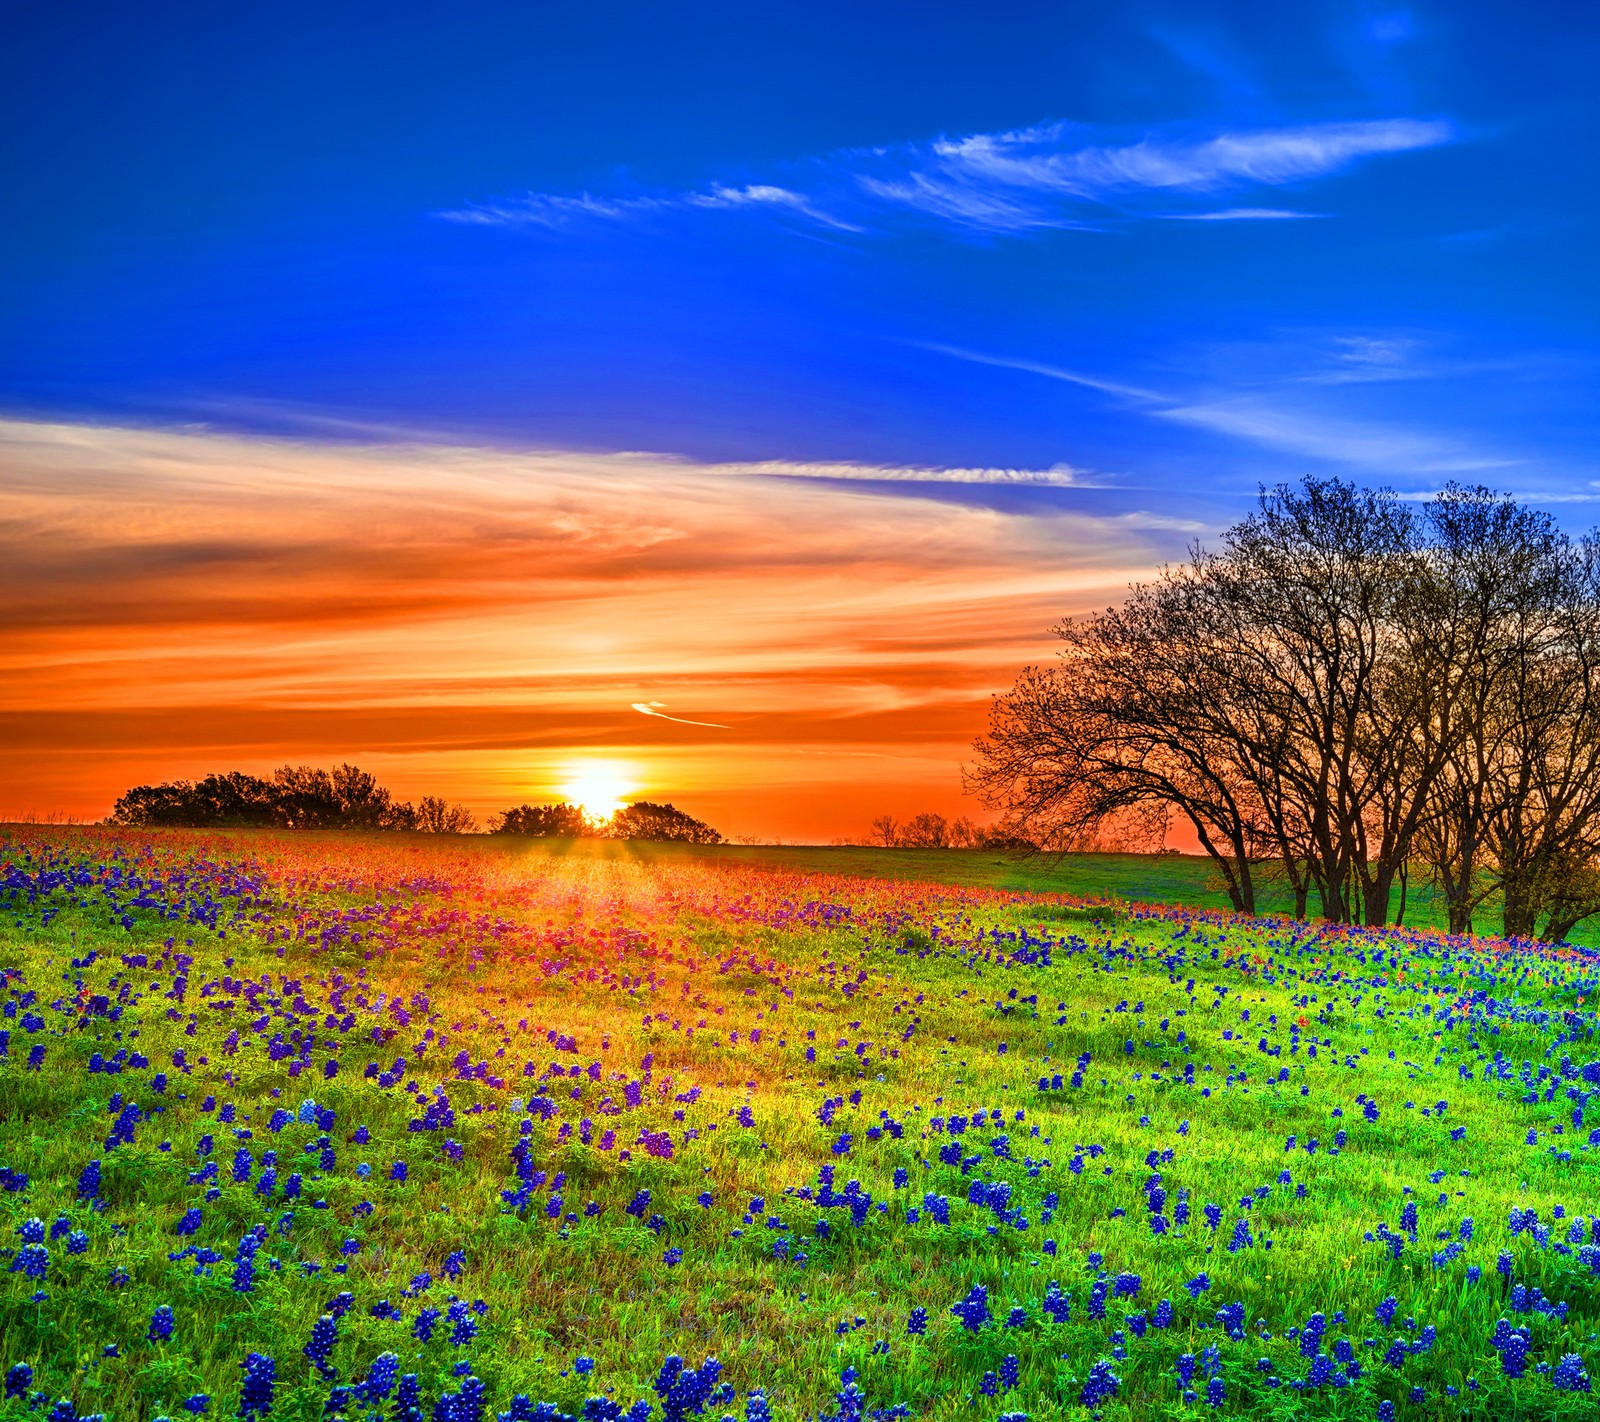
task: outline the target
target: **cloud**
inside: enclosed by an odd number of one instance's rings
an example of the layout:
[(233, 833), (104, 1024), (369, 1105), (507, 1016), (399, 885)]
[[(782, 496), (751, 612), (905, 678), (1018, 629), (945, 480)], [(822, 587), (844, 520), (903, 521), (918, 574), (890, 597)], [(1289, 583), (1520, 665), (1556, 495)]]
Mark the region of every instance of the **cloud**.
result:
[(763, 461), (750, 463), (710, 466), (730, 474), (843, 481), (939, 484), (944, 483), (981, 485), (1067, 488), (1097, 487), (1093, 477), (1064, 463), (1041, 469), (1025, 469), (980, 467), (888, 466), (856, 463)]
[(585, 192), (571, 196), (534, 193), (518, 199), (477, 203), (435, 214), (446, 220), (469, 225), (563, 227), (583, 219), (619, 220), (686, 209), (714, 210), (763, 209), (792, 212), (825, 226), (852, 231), (860, 230), (849, 223), (820, 210), (804, 195), (773, 184), (755, 183), (737, 187), (714, 184), (707, 190), (674, 194), (604, 197)]
[[(1109, 380), (1043, 362), (1000, 356), (943, 345), (925, 345), (929, 349), (974, 363), (1029, 373), (1111, 395), (1150, 418), (1202, 429), (1277, 453), (1316, 459), (1385, 475), (1471, 474), (1513, 467), (1520, 461), (1470, 448), (1454, 437), (1397, 428), (1332, 409), (1309, 406), (1304, 399), (1278, 390), (1181, 395)], [(1295, 377), (1295, 384), (1361, 385), (1402, 378), (1414, 343), (1402, 337), (1349, 336), (1335, 341), (1346, 367), (1328, 377)]]
[(1262, 208), (1231, 208), (1222, 210), (1192, 213), (1182, 213), (1166, 214), (1171, 218), (1179, 220), (1212, 221), (1270, 220), (1295, 220), (1321, 218), (1327, 214), (1282, 209)]
[(1014, 369), (1140, 402), (1161, 402), (1166, 398), (1157, 392), (1050, 364), (1019, 358), (992, 354), (940, 343), (918, 342), (920, 348), (973, 363), (1007, 369)]
[(1395, 117), (1192, 135), (1155, 131), (1130, 142), (1107, 142), (1087, 126), (1056, 122), (1023, 128), (839, 152), (780, 165), (775, 173), (741, 183), (713, 182), (700, 189), (614, 196), (545, 194), (473, 203), (437, 214), (447, 220), (482, 225), (569, 226), (587, 220), (617, 221), (699, 210), (767, 211), (843, 232), (875, 231), (909, 215), (967, 233), (1006, 234), (1045, 229), (1098, 230), (1113, 222), (1170, 216), (1219, 221), (1307, 218), (1320, 215), (1267, 206), (1201, 207), (1191, 213), (1170, 211), (1173, 198), (1211, 199), (1221, 195), (1302, 184), (1335, 174), (1362, 160), (1436, 147), (1454, 140), (1454, 127), (1446, 120)]
[(631, 708), (643, 715), (686, 725), (720, 729), (732, 729), (721, 723), (713, 723), (668, 715), (664, 709), (666, 703), (657, 701), (631, 703)]
[(1160, 418), (1219, 433), (1278, 452), (1362, 468), (1378, 474), (1404, 473), (1412, 475), (1469, 474), (1510, 467), (1518, 461), (1472, 451), (1447, 438), (1395, 428), (1335, 413), (1295, 408), (1259, 398), (1238, 398), (1175, 406), (1155, 412)]
[[(889, 468), (845, 463), (714, 464), (642, 453), (602, 455), (336, 438), (281, 438), (0, 421), (0, 804), (100, 815), (129, 783), (300, 760), (358, 759), (407, 796), (440, 792), (485, 812), (541, 796), (574, 746), (602, 748), (639, 766), (641, 794), (682, 804), (729, 832), (846, 834), (885, 809), (960, 808), (956, 767), (982, 726), (988, 697), (1054, 648), (1048, 629), (1063, 615), (1105, 604), (1174, 549), (1174, 531), (1112, 514), (968, 507), (932, 497), (939, 478), (1075, 481), (1077, 471)], [(717, 708), (728, 734), (704, 739), (671, 724), (670, 706)], [(795, 757), (815, 751), (797, 787)]]

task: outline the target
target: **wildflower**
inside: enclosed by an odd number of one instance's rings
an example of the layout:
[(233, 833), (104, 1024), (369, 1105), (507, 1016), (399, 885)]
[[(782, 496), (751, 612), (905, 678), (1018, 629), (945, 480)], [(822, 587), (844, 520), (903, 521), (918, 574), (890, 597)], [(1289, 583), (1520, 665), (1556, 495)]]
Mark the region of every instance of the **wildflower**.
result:
[(1110, 1361), (1103, 1359), (1093, 1365), (1079, 1395), (1079, 1404), (1093, 1409), (1097, 1408), (1105, 1401), (1116, 1396), (1120, 1387), (1120, 1379), (1114, 1375)]
[(303, 1349), (304, 1355), (311, 1361), (324, 1379), (337, 1376), (328, 1366), (327, 1361), (338, 1340), (337, 1326), (334, 1317), (328, 1313), (323, 1313), (313, 1325), (309, 1339)]
[(1551, 1385), (1558, 1390), (1587, 1393), (1591, 1391), (1590, 1377), (1584, 1369), (1582, 1356), (1573, 1352), (1564, 1355), (1551, 1374)]
[(42, 1282), (46, 1278), (49, 1262), (48, 1250), (41, 1244), (31, 1243), (25, 1245), (16, 1252), (9, 1267), (9, 1272), (21, 1272), (26, 1278)]
[(170, 1305), (162, 1304), (156, 1307), (152, 1315), (147, 1331), (147, 1340), (152, 1344), (166, 1342), (171, 1338), (174, 1326), (173, 1310)]
[(242, 1365), (244, 1376), (238, 1415), (241, 1419), (264, 1418), (272, 1411), (276, 1378), (276, 1361), (271, 1357), (251, 1351)]
[(982, 1285), (975, 1285), (966, 1297), (950, 1307), (950, 1312), (960, 1320), (964, 1329), (968, 1331), (977, 1332), (990, 1320), (987, 1289)]

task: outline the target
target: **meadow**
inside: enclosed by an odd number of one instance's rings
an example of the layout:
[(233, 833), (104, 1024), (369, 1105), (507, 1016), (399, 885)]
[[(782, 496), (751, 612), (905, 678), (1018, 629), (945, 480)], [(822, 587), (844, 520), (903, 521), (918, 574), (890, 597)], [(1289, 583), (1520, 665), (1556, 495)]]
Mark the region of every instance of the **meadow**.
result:
[(616, 843), (15, 828), (0, 832), (0, 1417), (347, 1419), (351, 1422), (630, 1422), (1057, 1418), (1590, 1418), (1600, 1312), (1600, 1079), (1593, 950), (1240, 918), (1200, 905), (1140, 905), (993, 881), (1041, 869), (867, 851), (667, 852)]

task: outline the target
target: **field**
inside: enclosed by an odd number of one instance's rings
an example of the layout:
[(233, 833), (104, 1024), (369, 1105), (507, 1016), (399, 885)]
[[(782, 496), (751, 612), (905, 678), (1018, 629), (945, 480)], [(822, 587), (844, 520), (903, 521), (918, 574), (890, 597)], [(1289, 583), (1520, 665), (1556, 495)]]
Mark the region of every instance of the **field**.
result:
[(1594, 952), (1235, 918), (1208, 908), (1097, 903), (998, 883), (1101, 872), (864, 851), (643, 852), (626, 845), (13, 828), (0, 834), (0, 1345), (1, 1417), (248, 1418), (461, 1422), (953, 1418), (1590, 1418), (1588, 1367), (1600, 1361), (1600, 1070)]

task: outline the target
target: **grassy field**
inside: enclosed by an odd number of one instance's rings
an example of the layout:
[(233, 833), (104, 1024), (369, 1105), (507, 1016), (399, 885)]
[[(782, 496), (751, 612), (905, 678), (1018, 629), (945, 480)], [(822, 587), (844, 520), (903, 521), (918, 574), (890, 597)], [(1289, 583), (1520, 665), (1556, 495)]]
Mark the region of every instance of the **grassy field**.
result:
[(1064, 1417), (1589, 1418), (1600, 1312), (1600, 1134), (1586, 1103), (1600, 1089), (1593, 953), (1232, 918), (1204, 907), (1086, 906), (1081, 896), (1202, 898), (1195, 860), (1109, 856), (1051, 867), (941, 852), (733, 848), (709, 853), (471, 840), (17, 830), (0, 847), (0, 1197), (6, 1253), (0, 1257), (0, 1416), (202, 1417), (588, 1421)]
[[(1229, 911), (1231, 905), (1208, 857), (1182, 854), (1090, 854), (1022, 856), (983, 850), (930, 850), (829, 846), (700, 846), (625, 843), (562, 845), (565, 852), (621, 854), (657, 863), (689, 859), (738, 865), (758, 865), (785, 871), (930, 881), (959, 886), (997, 888)], [(1431, 883), (1411, 883), (1404, 898), (1406, 926), (1442, 930), (1448, 922), (1442, 901)], [(1292, 915), (1293, 896), (1267, 876), (1259, 887), (1259, 912), (1268, 915)], [(1479, 932), (1492, 932), (1499, 924), (1499, 900), (1491, 900), (1476, 915)], [(1588, 947), (1600, 942), (1600, 926), (1588, 922), (1573, 933), (1572, 941)], [(1400, 892), (1395, 890), (1391, 908), (1400, 907)]]

